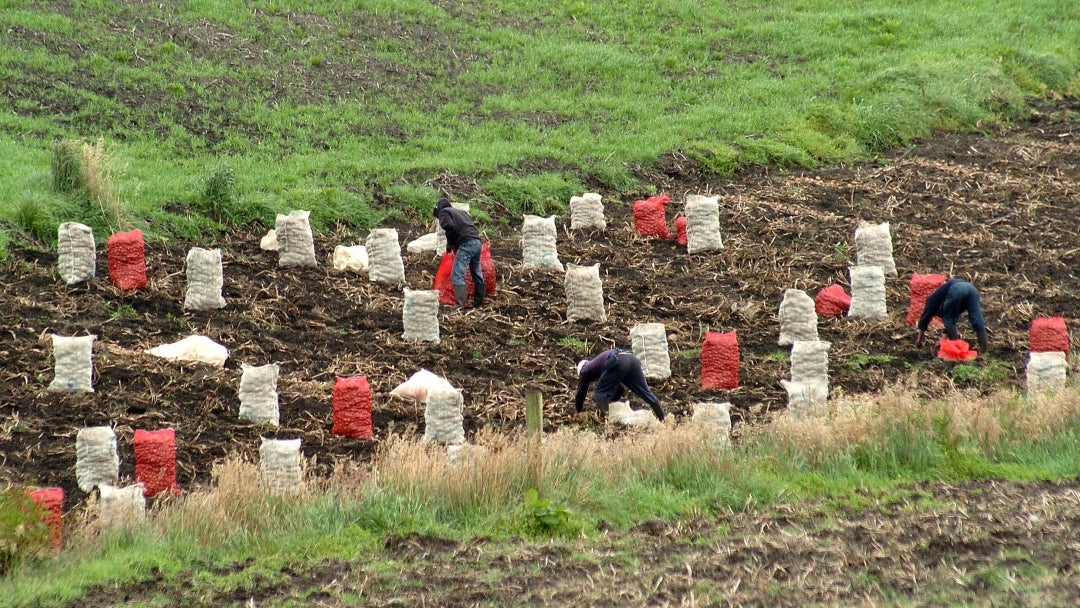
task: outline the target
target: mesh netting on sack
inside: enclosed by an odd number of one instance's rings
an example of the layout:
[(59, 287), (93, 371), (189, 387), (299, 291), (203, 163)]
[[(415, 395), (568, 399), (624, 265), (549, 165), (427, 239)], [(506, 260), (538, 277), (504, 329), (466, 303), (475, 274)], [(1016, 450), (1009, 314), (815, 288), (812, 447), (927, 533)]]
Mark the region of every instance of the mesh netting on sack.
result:
[(606, 222), (601, 195), (596, 193), (585, 193), (581, 196), (572, 196), (569, 203), (570, 215), (570, 230), (590, 229), (606, 230)]
[[(433, 281), (433, 289), (439, 292), (439, 299), (440, 303), (453, 306), (456, 302), (451, 279), (451, 274), (455, 256), (455, 252), (445, 252), (442, 257)], [(490, 252), (490, 242), (484, 242), (481, 248), (481, 271), (484, 281), (486, 295), (495, 295), (497, 288), (496, 267)], [(471, 273), (467, 269), (465, 279), (468, 299), (472, 299), (475, 291), (475, 285)]]
[(313, 267), (318, 265), (316, 260), (313, 237), (309, 221), (310, 211), (304, 210), (295, 210), (286, 215), (282, 214), (276, 214), (275, 232), (278, 245), (278, 267)]
[(849, 268), (852, 293), (850, 306), (847, 315), (851, 318), (860, 318), (872, 321), (884, 321), (887, 317), (885, 276), (881, 266), (853, 266)]
[(524, 215), (523, 226), (521, 230), (523, 253), (523, 269), (536, 269), (563, 272), (564, 268), (558, 257), (557, 246), (557, 229), (554, 215), (547, 218), (531, 215)]
[(815, 307), (815, 302), (805, 291), (798, 289), (786, 289), (778, 313), (780, 322), (779, 345), (788, 345), (798, 340), (818, 340), (817, 314)]
[(788, 398), (788, 411), (790, 416), (797, 419), (802, 418), (819, 417), (827, 414), (827, 408), (828, 386), (814, 382), (797, 382), (785, 380), (780, 380), (781, 385), (785, 388)]
[(568, 308), (567, 313), (567, 320), (572, 321), (586, 320), (606, 321), (606, 312), (604, 307), (603, 290), (599, 272), (599, 264), (584, 266), (567, 263), (564, 284)]
[(721, 446), (728, 446), (730, 442), (731, 423), (730, 412), (731, 405), (728, 401), (723, 403), (698, 403), (692, 404), (692, 422), (696, 425), (700, 425), (708, 430), (708, 434), (716, 439)]
[(410, 341), (440, 343), (440, 331), (438, 314), (439, 310), (439, 292), (434, 290), (413, 290), (404, 288), (404, 303), (402, 312), (403, 330), (403, 339)]
[(1070, 351), (1070, 344), (1068, 331), (1063, 317), (1039, 317), (1032, 320), (1029, 329), (1029, 350), (1033, 352), (1059, 351), (1065, 353), (1066, 357)]
[(28, 496), (41, 510), (41, 520), (50, 531), (52, 536), (52, 544), (54, 548), (59, 548), (62, 544), (63, 514), (64, 490), (60, 487), (48, 487), (29, 491)]
[(94, 277), (96, 272), (96, 247), (92, 228), (83, 224), (74, 222), (63, 222), (58, 229), (58, 271), (61, 278), (67, 285), (88, 281)]
[[(924, 311), (926, 301), (935, 290), (947, 281), (946, 275), (938, 274), (921, 275), (914, 272), (909, 282), (909, 307), (905, 319), (907, 325), (916, 325)], [(934, 317), (929, 326), (941, 328), (943, 324), (939, 317)]]
[(113, 485), (118, 481), (119, 467), (119, 458), (115, 433), (110, 426), (80, 428), (76, 436), (76, 480), (79, 488), (85, 492), (91, 491), (96, 485)]
[(222, 294), (223, 282), (222, 255), (219, 249), (206, 249), (195, 247), (190, 249), (186, 257), (186, 267), (187, 287), (184, 304), (184, 308), (192, 310), (205, 310), (220, 309), (227, 304)]
[(273, 363), (261, 366), (250, 366), (242, 364), (242, 373), (238, 392), (240, 401), (239, 418), (258, 423), (268, 423), (277, 427), (279, 423), (279, 407), (277, 387), (277, 382), (279, 371), (279, 364)]
[(138, 524), (145, 520), (146, 512), (146, 501), (143, 488), (139, 483), (121, 488), (110, 485), (100, 485), (99, 490), (99, 524), (102, 530), (118, 529)]
[(146, 288), (147, 282), (144, 241), (142, 232), (138, 229), (114, 234), (107, 241), (107, 263), (110, 280), (119, 289), (125, 291)]
[(856, 264), (860, 266), (881, 266), (885, 275), (898, 276), (893, 256), (893, 249), (889, 223), (873, 224), (865, 221), (861, 221), (855, 232)]
[(1039, 395), (1058, 390), (1065, 386), (1067, 378), (1068, 365), (1065, 353), (1060, 351), (1045, 351), (1041, 352), (1030, 352), (1026, 368), (1026, 393), (1029, 397)]
[(687, 217), (680, 215), (675, 218), (674, 222), (676, 233), (676, 244), (680, 246), (687, 246), (688, 242), (687, 229)]
[(92, 351), (96, 335), (73, 337), (60, 336), (52, 334), (54, 366), (54, 378), (47, 389), (53, 391), (76, 392), (93, 392), (92, 382), (93, 368)]
[(331, 434), (356, 439), (365, 440), (373, 438), (372, 403), (372, 398), (370, 385), (367, 376), (354, 376), (350, 377), (337, 377), (332, 392), (332, 425)]
[(689, 254), (722, 249), (723, 245), (719, 225), (719, 196), (687, 195), (685, 205), (687, 249)]
[(939, 346), (937, 356), (943, 360), (954, 361), (964, 361), (971, 360), (977, 357), (978, 352), (970, 348), (970, 344), (966, 341), (958, 339), (952, 340), (942, 336), (939, 341)]
[(817, 340), (811, 341), (800, 341), (793, 342), (790, 358), (790, 373), (792, 382), (807, 382), (820, 384), (827, 389), (829, 385), (828, 363), (829, 359), (828, 352), (831, 346), (830, 342)]
[(740, 357), (736, 331), (722, 333), (720, 332), (707, 331), (701, 352), (701, 387), (708, 389), (733, 389), (738, 388)]
[(635, 201), (632, 208), (635, 230), (643, 236), (665, 239), (670, 239), (671, 235), (667, 225), (665, 207), (671, 200), (669, 195), (663, 194), (643, 200)]
[(301, 439), (290, 439), (284, 440), (264, 438), (261, 438), (260, 450), (259, 475), (261, 487), (272, 494), (279, 495), (294, 494), (299, 493), (302, 488)]
[(436, 388), (429, 391), (426, 398), (424, 418), (425, 424), (423, 441), (451, 444), (459, 444), (465, 441), (463, 422), (463, 397), (460, 391), (456, 389)]
[(638, 323), (630, 331), (631, 348), (634, 354), (641, 361), (643, 372), (646, 378), (653, 379), (665, 379), (671, 377), (670, 360), (666, 329), (663, 323)]
[(378, 228), (370, 231), (366, 240), (366, 244), (369, 261), (369, 281), (395, 285), (405, 282), (404, 264), (397, 230), (393, 228)]
[(851, 297), (847, 294), (842, 286), (837, 284), (832, 284), (820, 290), (814, 300), (814, 307), (818, 315), (826, 317), (841, 317), (850, 309)]
[(155, 431), (150, 431), (139, 429), (135, 431), (133, 440), (135, 457), (135, 480), (143, 485), (145, 497), (152, 497), (164, 492), (179, 494), (176, 478), (176, 442), (174, 429), (168, 428)]

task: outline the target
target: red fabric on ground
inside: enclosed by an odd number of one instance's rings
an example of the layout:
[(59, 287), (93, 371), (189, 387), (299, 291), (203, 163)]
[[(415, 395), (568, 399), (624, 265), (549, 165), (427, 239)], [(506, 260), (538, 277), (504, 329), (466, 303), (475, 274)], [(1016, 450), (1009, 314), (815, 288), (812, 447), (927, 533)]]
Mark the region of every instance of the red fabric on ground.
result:
[(151, 497), (163, 492), (180, 493), (176, 480), (176, 454), (175, 431), (171, 427), (155, 431), (137, 429), (134, 434), (135, 470), (135, 481), (144, 485), (144, 496)]
[(937, 356), (942, 359), (950, 361), (964, 361), (973, 359), (977, 357), (978, 352), (970, 349), (969, 343), (963, 340), (951, 340), (943, 336), (939, 342), (939, 348)]
[(1040, 317), (1032, 320), (1029, 330), (1029, 351), (1034, 352), (1045, 352), (1058, 351), (1063, 352), (1068, 356), (1070, 348), (1068, 331), (1063, 317)]
[(815, 310), (818, 315), (826, 317), (839, 317), (844, 315), (850, 307), (851, 297), (847, 294), (842, 286), (837, 284), (832, 284), (820, 290), (815, 298)]
[(677, 245), (684, 246), (688, 245), (687, 230), (687, 218), (684, 216), (679, 216), (675, 218), (676, 238)]
[(53, 544), (56, 549), (62, 545), (62, 519), (64, 495), (63, 489), (59, 487), (50, 487), (29, 491), (29, 497), (39, 507), (44, 510), (43, 519), (53, 534)]
[(333, 390), (332, 421), (331, 434), (363, 440), (371, 439), (373, 435), (372, 408), (372, 398), (370, 386), (366, 376), (354, 376), (352, 377), (337, 377)]
[[(921, 275), (914, 272), (909, 283), (909, 307), (905, 319), (907, 325), (916, 325), (925, 308), (925, 303), (928, 298), (935, 290), (946, 282), (948, 276), (941, 274), (935, 274)], [(942, 328), (943, 324), (938, 316), (931, 320), (930, 327)]]
[(145, 288), (147, 283), (144, 240), (142, 232), (136, 229), (131, 231), (113, 234), (107, 241), (107, 260), (110, 279), (117, 288), (125, 291)]
[(738, 388), (740, 359), (736, 330), (724, 333), (708, 331), (702, 346), (701, 359), (701, 388), (732, 389)]
[(642, 235), (666, 239), (670, 239), (671, 235), (666, 222), (665, 206), (671, 200), (669, 195), (664, 194), (643, 200), (638, 200), (633, 205), (632, 211), (635, 229)]

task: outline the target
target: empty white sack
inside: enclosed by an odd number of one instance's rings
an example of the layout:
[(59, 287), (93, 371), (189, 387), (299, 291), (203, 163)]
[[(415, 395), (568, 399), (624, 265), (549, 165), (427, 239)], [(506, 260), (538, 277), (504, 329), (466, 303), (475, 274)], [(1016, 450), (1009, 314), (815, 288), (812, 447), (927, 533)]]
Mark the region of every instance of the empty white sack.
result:
[(333, 267), (337, 270), (346, 270), (358, 273), (367, 273), (369, 262), (366, 245), (359, 245), (349, 246), (339, 245), (335, 247), (333, 258)]
[(68, 285), (90, 280), (96, 275), (96, 248), (92, 228), (83, 224), (75, 222), (63, 222), (58, 229), (58, 271), (62, 280)]
[(643, 372), (646, 378), (655, 379), (665, 379), (671, 377), (670, 359), (666, 329), (663, 323), (638, 323), (630, 330), (630, 338), (632, 351), (642, 363)]
[(258, 423), (267, 423), (277, 426), (279, 422), (279, 407), (277, 387), (279, 364), (273, 363), (261, 366), (250, 366), (242, 364), (242, 373), (238, 392), (240, 401), (239, 418)]
[(602, 231), (606, 229), (606, 222), (601, 194), (596, 193), (585, 193), (581, 196), (572, 196), (569, 203), (570, 215), (570, 230), (589, 229), (597, 229)]
[(708, 432), (709, 436), (716, 438), (721, 446), (730, 446), (731, 419), (730, 414), (731, 403), (727, 402), (719, 403), (711, 402), (709, 403), (696, 403), (692, 405), (692, 423), (704, 427)]
[(409, 341), (425, 341), (440, 344), (440, 330), (438, 314), (439, 310), (439, 292), (435, 290), (413, 290), (406, 288), (404, 292), (404, 300), (402, 318), (404, 331), (403, 338)]
[(287, 215), (277, 214), (275, 227), (276, 239), (278, 244), (279, 262), (279, 267), (317, 266), (312, 233), (309, 220), (310, 211), (304, 210), (294, 210)]
[(81, 428), (76, 434), (76, 480), (79, 488), (85, 492), (91, 491), (96, 485), (115, 485), (118, 479), (119, 461), (116, 436), (112, 428), (107, 426)]
[(1026, 368), (1026, 395), (1033, 396), (1054, 391), (1062, 388), (1066, 384), (1068, 364), (1065, 353), (1060, 351), (1046, 351), (1044, 352), (1030, 352)]
[(259, 470), (260, 485), (266, 490), (275, 495), (296, 494), (302, 489), (301, 439), (294, 439), (282, 440), (261, 438)]
[(564, 284), (568, 308), (567, 317), (569, 321), (586, 320), (606, 321), (606, 312), (604, 308), (603, 293), (603, 288), (599, 273), (599, 264), (584, 266), (567, 263)]
[(687, 252), (692, 254), (702, 252), (722, 249), (723, 247), (719, 224), (719, 209), (718, 196), (709, 197), (691, 194), (687, 195), (685, 207), (687, 246)]
[(366, 241), (366, 245), (368, 257), (368, 269), (370, 281), (391, 284), (399, 284), (405, 282), (404, 266), (398, 232), (395, 228), (378, 228), (370, 231)]
[(554, 215), (547, 218), (525, 214), (521, 234), (523, 253), (523, 269), (533, 269), (550, 270), (562, 272), (564, 268), (558, 257), (557, 248), (557, 230)]
[(260, 249), (270, 251), (278, 251), (280, 247), (277, 238), (275, 229), (270, 229), (260, 240)]
[(135, 484), (122, 488), (106, 485), (99, 486), (99, 525), (102, 530), (109, 530), (121, 528), (141, 523), (145, 520), (146, 512), (146, 503), (143, 484)]
[(885, 275), (881, 266), (853, 266), (849, 268), (852, 293), (850, 307), (846, 316), (853, 318), (861, 318), (872, 321), (884, 321), (887, 317)]
[(872, 224), (864, 220), (860, 222), (855, 232), (856, 264), (860, 266), (881, 266), (885, 274), (894, 277), (898, 275), (893, 256), (893, 248), (889, 223)]
[(651, 409), (632, 410), (628, 401), (609, 402), (607, 418), (608, 422), (619, 425), (631, 427), (639, 427), (648, 429), (659, 425), (659, 421)]
[(52, 337), (54, 364), (54, 378), (48, 388), (53, 391), (76, 392), (93, 392), (92, 383), (93, 364), (92, 357), (93, 345), (96, 335), (73, 337), (60, 336), (53, 334)]
[(465, 441), (463, 422), (463, 397), (461, 391), (454, 389), (437, 388), (428, 392), (426, 400), (424, 417), (425, 423), (424, 441), (431, 441), (449, 444), (459, 444)]
[(438, 244), (438, 233), (433, 232), (421, 236), (408, 243), (406, 247), (407, 252), (411, 254), (418, 254), (430, 252), (433, 253), (440, 253), (445, 251), (445, 233), (443, 236), (443, 244), (441, 249)]
[(780, 331), (778, 345), (789, 345), (798, 340), (818, 340), (818, 319), (814, 299), (801, 289), (786, 289), (779, 309)]
[(187, 361), (207, 363), (219, 367), (223, 366), (228, 357), (229, 353), (227, 348), (208, 337), (199, 335), (193, 335), (176, 342), (158, 346), (145, 351), (151, 355), (174, 361)]
[(192, 247), (186, 257), (186, 267), (187, 287), (184, 304), (184, 308), (194, 310), (204, 310), (219, 309), (227, 305), (222, 293), (223, 279), (222, 255), (219, 249), (205, 249), (197, 247)]

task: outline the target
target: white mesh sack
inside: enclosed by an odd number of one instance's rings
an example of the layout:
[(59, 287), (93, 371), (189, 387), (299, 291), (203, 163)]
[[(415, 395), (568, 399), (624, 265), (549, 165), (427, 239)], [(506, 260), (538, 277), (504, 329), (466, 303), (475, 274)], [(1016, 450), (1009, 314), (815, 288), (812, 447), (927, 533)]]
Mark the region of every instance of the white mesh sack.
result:
[(54, 365), (54, 378), (48, 388), (54, 391), (77, 392), (93, 392), (92, 383), (93, 364), (92, 357), (93, 345), (96, 335), (73, 337), (60, 336), (52, 334)]
[(76, 435), (76, 480), (79, 488), (85, 492), (91, 491), (96, 485), (113, 485), (118, 481), (119, 461), (116, 436), (112, 428), (107, 426), (81, 428)]
[(595, 193), (585, 193), (581, 196), (572, 196), (569, 203), (570, 215), (570, 230), (591, 229), (606, 230), (606, 222), (601, 194)]
[(96, 250), (92, 227), (76, 222), (66, 222), (61, 224), (58, 229), (58, 271), (62, 280), (68, 285), (90, 280), (96, 275)]
[(665, 379), (671, 377), (669, 350), (666, 329), (663, 323), (639, 323), (632, 328), (630, 332), (631, 347), (634, 354), (640, 359), (645, 377), (652, 379)]
[(525, 215), (521, 232), (523, 255), (523, 269), (533, 269), (550, 270), (562, 272), (564, 268), (558, 257), (557, 248), (557, 230), (554, 215), (547, 218), (531, 215)]
[(1044, 352), (1030, 352), (1026, 370), (1026, 378), (1027, 382), (1026, 395), (1032, 396), (1055, 391), (1062, 388), (1066, 384), (1068, 363), (1065, 353), (1060, 351), (1046, 351)]
[(567, 317), (569, 321), (586, 320), (606, 321), (606, 312), (604, 308), (603, 289), (599, 273), (599, 264), (588, 266), (581, 266), (569, 263), (566, 266), (566, 273), (564, 283), (568, 307)]
[(881, 266), (853, 266), (849, 268), (852, 293), (850, 307), (846, 316), (853, 318), (861, 318), (873, 321), (884, 321), (887, 317), (885, 276)]
[(296, 494), (302, 489), (301, 439), (278, 440), (274, 439), (261, 438), (259, 472), (260, 485), (266, 490), (275, 495)]
[(802, 418), (819, 417), (827, 414), (827, 405), (828, 387), (817, 382), (796, 382), (785, 380), (779, 380), (788, 393), (788, 412), (794, 419)]
[(730, 436), (731, 426), (730, 411), (731, 405), (728, 401), (721, 403), (696, 403), (692, 405), (692, 422), (697, 425), (701, 425), (708, 429), (709, 435), (715, 437), (722, 446), (730, 445)]
[(368, 259), (369, 279), (373, 282), (380, 282), (390, 284), (399, 284), (405, 281), (403, 258), (397, 229), (392, 228), (380, 228), (371, 230), (366, 240)]
[(885, 274), (894, 277), (898, 275), (893, 256), (893, 248), (889, 223), (872, 224), (864, 220), (860, 222), (855, 232), (856, 264), (862, 266), (881, 266)]
[(312, 233), (309, 220), (310, 211), (302, 210), (294, 210), (287, 215), (277, 214), (276, 219), (275, 231), (278, 248), (279, 260), (279, 267), (317, 266)]
[(424, 441), (431, 441), (449, 444), (457, 444), (464, 443), (465, 439), (463, 424), (463, 395), (458, 389), (434, 389), (429, 391), (425, 403), (425, 424)]
[(815, 383), (824, 386), (827, 390), (829, 385), (828, 364), (828, 352), (831, 346), (830, 342), (817, 340), (811, 341), (804, 341), (800, 340), (793, 343), (790, 359), (790, 365), (791, 381)]
[(467, 466), (471, 467), (483, 462), (490, 454), (490, 450), (486, 447), (473, 444), (463, 443), (458, 444), (449, 444), (446, 446), (447, 454), (447, 460), (450, 465), (458, 467), (463, 466)]
[(143, 484), (136, 484), (121, 488), (110, 485), (99, 485), (99, 525), (101, 529), (106, 530), (121, 528), (144, 522), (146, 514), (146, 503)]
[(280, 247), (277, 240), (276, 229), (270, 229), (260, 240), (260, 247), (262, 250), (273, 251), (278, 251)]
[(279, 408), (277, 386), (279, 367), (277, 363), (260, 366), (250, 366), (242, 364), (242, 373), (239, 388), (239, 397), (240, 401), (239, 418), (258, 423), (267, 423), (277, 426), (279, 422)]
[(780, 331), (778, 345), (789, 345), (798, 340), (818, 340), (818, 319), (814, 299), (801, 289), (786, 289), (779, 309)]
[(365, 245), (356, 245), (352, 246), (338, 245), (335, 248), (333, 258), (333, 267), (337, 270), (346, 270), (358, 273), (366, 273), (369, 265), (367, 250)]
[[(446, 236), (444, 231), (438, 221), (436, 221), (435, 239), (436, 239), (434, 252), (438, 253), (446, 251)], [(467, 203), (462, 203), (452, 202), (450, 206), (466, 213), (470, 213), (470, 205)]]
[(438, 314), (439, 310), (439, 292), (435, 290), (413, 290), (406, 288), (404, 292), (404, 300), (402, 316), (404, 332), (402, 337), (408, 341), (425, 341), (440, 344), (440, 330)]
[(647, 429), (655, 427), (660, 424), (654, 413), (649, 408), (638, 410), (631, 409), (628, 401), (609, 402), (607, 418), (609, 423), (619, 425), (631, 427), (639, 427)]
[(719, 196), (713, 196), (709, 197), (691, 194), (686, 196), (685, 212), (686, 220), (687, 252), (691, 254), (695, 253), (722, 249), (723, 247), (719, 224)]
[(226, 302), (222, 295), (223, 281), (222, 256), (219, 249), (205, 249), (197, 247), (192, 247), (186, 257), (186, 267), (187, 287), (184, 304), (184, 308), (194, 310), (204, 310), (219, 309), (225, 306)]

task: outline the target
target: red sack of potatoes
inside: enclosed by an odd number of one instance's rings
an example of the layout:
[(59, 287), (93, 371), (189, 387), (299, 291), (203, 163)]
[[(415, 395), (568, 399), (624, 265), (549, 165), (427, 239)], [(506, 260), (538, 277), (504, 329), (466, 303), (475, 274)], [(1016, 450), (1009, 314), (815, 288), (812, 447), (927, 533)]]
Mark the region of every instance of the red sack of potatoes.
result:
[(815, 310), (818, 315), (826, 317), (841, 317), (850, 309), (851, 297), (847, 294), (842, 286), (837, 284), (832, 284), (819, 291), (815, 299)]
[(43, 521), (51, 531), (53, 535), (53, 546), (58, 549), (62, 543), (62, 518), (64, 495), (63, 489), (59, 487), (50, 487), (29, 491), (29, 497), (43, 512)]
[(679, 246), (687, 246), (688, 242), (687, 233), (687, 218), (684, 216), (677, 216), (675, 220), (676, 236), (676, 241)]
[(333, 435), (365, 440), (373, 438), (372, 407), (372, 398), (370, 386), (366, 376), (354, 376), (352, 377), (337, 377), (333, 390), (332, 415), (333, 419), (331, 432)]
[[(914, 272), (909, 283), (909, 307), (904, 321), (909, 325), (916, 325), (925, 308), (925, 302), (934, 291), (946, 282), (948, 276), (941, 274), (935, 274), (921, 275)], [(930, 326), (939, 328), (944, 326), (939, 317), (934, 317), (931, 321)]]
[(131, 231), (113, 234), (107, 241), (107, 263), (110, 280), (118, 288), (125, 291), (145, 288), (147, 283), (144, 240), (142, 232), (136, 229)]
[(950, 361), (965, 361), (977, 358), (978, 352), (970, 349), (969, 343), (963, 340), (952, 340), (942, 336), (939, 342), (939, 348), (937, 356), (942, 359)]
[(135, 431), (133, 440), (136, 463), (135, 468), (135, 481), (144, 485), (144, 496), (151, 497), (163, 492), (170, 492), (177, 495), (180, 491), (176, 481), (176, 454), (175, 431), (171, 427), (155, 431), (150, 431), (139, 429)]
[(669, 195), (663, 194), (643, 200), (639, 200), (634, 203), (632, 210), (635, 228), (641, 235), (655, 237), (663, 239), (670, 239), (671, 235), (666, 222), (665, 206), (671, 200)]
[[(433, 289), (439, 291), (439, 300), (441, 304), (454, 305), (455, 300), (451, 278), (451, 273), (455, 256), (454, 252), (448, 252), (443, 255), (434, 278)], [(482, 244), (481, 259), (481, 271), (484, 278), (485, 288), (485, 294), (490, 296), (496, 294), (496, 267), (490, 252), (490, 242), (486, 242)], [(468, 298), (472, 298), (475, 288), (471, 273), (466, 269), (465, 281), (467, 288)]]
[(1029, 330), (1029, 351), (1034, 352), (1048, 352), (1055, 351), (1064, 352), (1067, 356), (1069, 352), (1069, 337), (1065, 322), (1063, 317), (1040, 317), (1032, 320)]
[(701, 359), (701, 388), (730, 389), (738, 388), (740, 357), (736, 331), (724, 333), (708, 331), (702, 346)]

